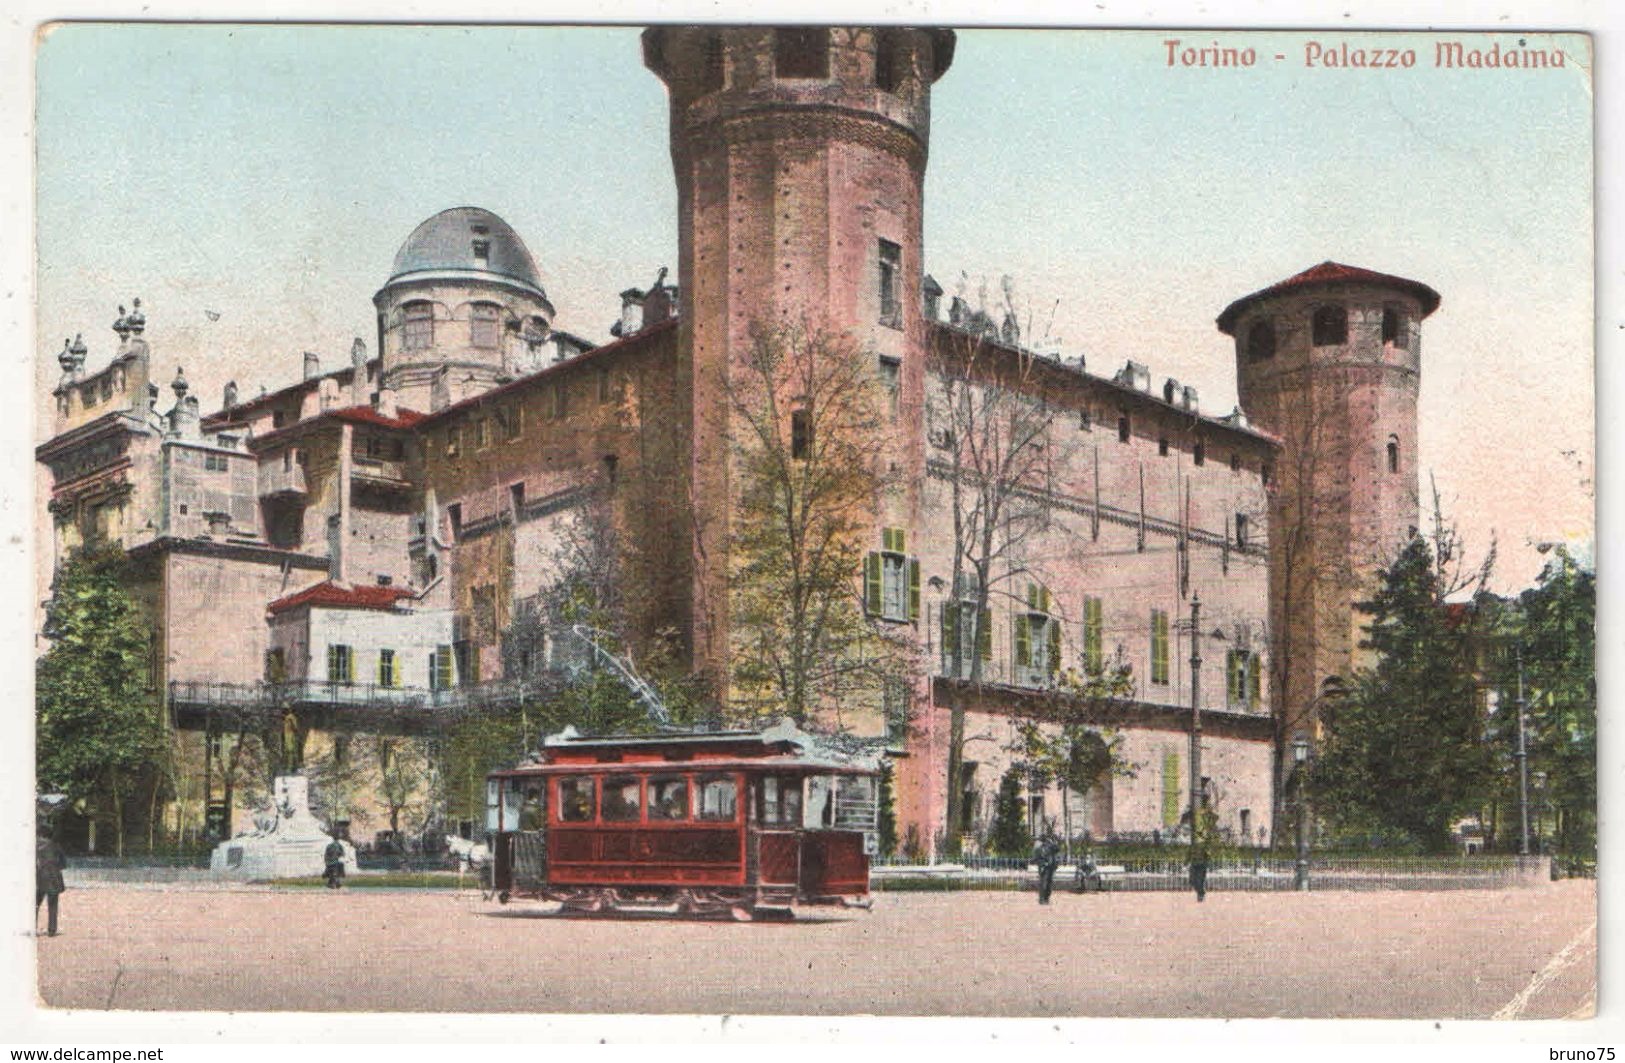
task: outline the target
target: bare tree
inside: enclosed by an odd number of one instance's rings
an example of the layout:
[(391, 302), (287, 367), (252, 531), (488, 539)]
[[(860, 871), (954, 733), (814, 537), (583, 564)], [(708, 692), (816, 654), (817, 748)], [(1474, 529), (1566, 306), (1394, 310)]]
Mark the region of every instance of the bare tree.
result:
[(928, 406), (932, 470), (946, 480), (953, 536), (952, 589), (945, 619), (945, 660), (957, 682), (949, 684), (948, 788), (946, 818), (948, 851), (957, 853), (963, 799), (960, 783), (964, 759), (966, 701), (981, 692), (985, 649), (991, 645), (990, 604), (996, 596), (1020, 597), (1011, 587), (1033, 570), (1035, 545), (1052, 527), (1051, 501), (1055, 495), (1057, 470), (1065, 461), (1057, 454), (1054, 427), (1062, 411), (1050, 403), (1041, 375), (1043, 360), (1028, 350), (994, 343), (985, 328), (956, 337), (939, 353), (938, 378)]
[(857, 581), (874, 521), (876, 500), (887, 484), (876, 462), (874, 441), (884, 428), (873, 357), (849, 336), (802, 325), (752, 328), (751, 343), (724, 383), (728, 433), (737, 486), (730, 549), (730, 701), (752, 716), (784, 714), (799, 724), (818, 721), (845, 726), (847, 713), (884, 707), (887, 685), (908, 673), (911, 644), (868, 621)]

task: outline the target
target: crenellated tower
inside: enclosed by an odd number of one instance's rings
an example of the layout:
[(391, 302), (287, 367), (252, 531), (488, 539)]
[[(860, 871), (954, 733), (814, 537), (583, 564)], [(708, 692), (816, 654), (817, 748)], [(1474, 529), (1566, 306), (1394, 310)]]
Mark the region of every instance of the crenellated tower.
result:
[(1318, 729), (1319, 698), (1331, 677), (1348, 675), (1358, 663), (1364, 618), (1354, 605), (1368, 595), (1373, 575), (1393, 559), (1419, 526), (1417, 447), (1421, 322), (1439, 306), (1439, 293), (1419, 282), (1328, 261), (1230, 304), (1216, 321), (1221, 331), (1235, 338), (1239, 397), (1247, 417), (1282, 440), (1278, 466), (1270, 474), (1271, 621), (1275, 660), (1286, 665), (1275, 677), (1274, 699), (1289, 732)]
[(696, 663), (718, 669), (726, 659), (726, 580), (731, 503), (723, 384), (760, 326), (821, 329), (850, 335), (871, 354), (896, 430), (876, 443), (877, 458), (901, 486), (876, 502), (877, 546), (881, 527), (914, 529), (924, 465), (923, 420), (925, 325), (921, 315), (922, 184), (927, 157), (931, 87), (950, 64), (956, 37), (947, 29), (812, 27), (654, 27), (643, 33), (644, 61), (669, 87), (671, 149), (679, 196), (680, 338), (677, 388), (692, 399), (691, 465), (696, 565), (694, 640)]

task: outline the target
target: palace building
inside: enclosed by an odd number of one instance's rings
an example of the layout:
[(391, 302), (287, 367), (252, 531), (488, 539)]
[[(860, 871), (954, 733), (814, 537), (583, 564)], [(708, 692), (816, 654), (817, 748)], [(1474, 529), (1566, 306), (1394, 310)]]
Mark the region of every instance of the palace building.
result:
[[(229, 781), (234, 749), (269, 710), (286, 723), (280, 767), (310, 772), (317, 805), (361, 839), (389, 825), (380, 771), (336, 772), (366, 735), (429, 736), (449, 716), (517, 704), (565, 651), (556, 637), (527, 642), (514, 634), (537, 611), (566, 527), (590, 504), (604, 503), (639, 591), (625, 634), (635, 656), (659, 632), (672, 632), (694, 670), (724, 677), (740, 642), (729, 634), (737, 568), (730, 561), (740, 487), (726, 387), (761, 327), (792, 325), (841, 333), (863, 350), (887, 408), (871, 451), (889, 486), (874, 499), (867, 564), (851, 575), (870, 622), (917, 661), (881, 705), (841, 716), (845, 729), (890, 751), (900, 834), (925, 851), (953, 830), (972, 841), (985, 833), (1024, 718), (1055, 728), (1069, 679), (1126, 665), (1130, 692), (1086, 712), (1129, 770), (1105, 773), (1083, 793), (1024, 781), (1030, 821), (1100, 836), (1176, 835), (1195, 785), (1235, 840), (1269, 839), (1275, 769), (1291, 729), (1310, 725), (1325, 679), (1348, 672), (1358, 645), (1352, 604), (1374, 564), (1417, 523), (1415, 452), (1420, 325), (1439, 297), (1419, 283), (1328, 262), (1230, 304), (1217, 324), (1236, 339), (1240, 409), (1215, 416), (1188, 382), (1155, 379), (1141, 361), (1101, 368), (1025, 346), (1016, 321), (945, 295), (922, 268), (922, 199), (933, 82), (949, 73), (956, 37), (941, 29), (656, 27), (643, 33), (644, 64), (667, 85), (679, 216), (676, 279), (622, 292), (613, 341), (599, 346), (553, 328), (555, 311), (522, 236), (490, 211), (461, 206), (430, 217), (407, 236), (374, 300), (378, 332), (336, 367), (306, 353), (294, 383), (248, 400), (230, 386), (208, 414), (178, 368), (160, 364), (162, 323), (121, 308), (112, 362), (90, 373), (82, 341), (63, 348), (53, 434), (36, 452), (49, 471), (57, 559), (89, 540), (118, 542), (133, 560), (133, 591), (153, 623), (153, 679), (192, 770), (171, 811), (176, 821), (228, 832), (246, 820)], [(1014, 486), (1041, 524), (997, 560), (985, 606), (955, 560), (956, 435), (942, 410), (989, 387), (1043, 411), (1043, 476)], [(951, 703), (964, 707), (959, 823), (947, 823)], [(1200, 733), (1200, 772), (1191, 767), (1192, 729)]]

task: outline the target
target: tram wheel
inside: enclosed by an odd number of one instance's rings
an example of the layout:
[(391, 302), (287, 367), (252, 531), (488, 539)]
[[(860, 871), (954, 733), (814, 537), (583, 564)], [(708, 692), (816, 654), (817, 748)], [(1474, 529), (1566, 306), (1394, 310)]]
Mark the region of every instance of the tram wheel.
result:
[(739, 903), (732, 906), (729, 911), (733, 919), (738, 922), (748, 922), (753, 920), (755, 915), (755, 911), (754, 907), (748, 904)]
[(505, 905), (509, 903), (511, 899), (510, 891), (504, 890), (497, 893), (497, 899), (500, 903)]

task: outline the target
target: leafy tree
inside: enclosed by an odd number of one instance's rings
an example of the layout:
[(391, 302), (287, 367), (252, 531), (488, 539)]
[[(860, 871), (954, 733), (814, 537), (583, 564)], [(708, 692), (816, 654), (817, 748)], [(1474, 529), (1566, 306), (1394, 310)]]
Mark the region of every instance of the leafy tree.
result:
[[(1372, 619), (1362, 646), (1375, 652), (1375, 666), (1357, 672), (1349, 693), (1327, 714), (1327, 740), (1310, 777), (1317, 810), (1336, 827), (1347, 830), (1396, 828), (1431, 850), (1447, 849), (1453, 822), (1479, 808), (1492, 772), (1473, 655), (1475, 610), (1445, 603), (1446, 589), (1459, 585), (1449, 566), (1459, 555), (1459, 543), (1443, 545), (1417, 537), (1407, 544), (1392, 565), (1382, 573), (1374, 596), (1358, 608)], [(1478, 574), (1479, 591), (1488, 575), (1488, 561)]]
[(730, 549), (730, 702), (752, 715), (787, 716), (801, 726), (819, 718), (840, 725), (839, 713), (855, 709), (884, 711), (887, 685), (909, 671), (909, 646), (866, 618), (856, 583), (874, 521), (874, 501), (886, 484), (875, 459), (874, 440), (884, 431), (873, 356), (848, 336), (806, 327), (754, 327), (744, 356), (724, 381), (733, 465), (738, 483)]
[(165, 749), (165, 728), (149, 671), (150, 629), (124, 587), (125, 558), (118, 548), (88, 547), (72, 554), (57, 573), (43, 631), (52, 646), (36, 663), (37, 783), (42, 790), (55, 791), (111, 814), (118, 854), (124, 853), (125, 807), (144, 782), (160, 771)]
[(1032, 848), (1026, 824), (1026, 814), (1021, 792), (1023, 774), (1020, 768), (1013, 765), (1005, 773), (1001, 779), (989, 841), (989, 848), (999, 856), (1024, 856)]

